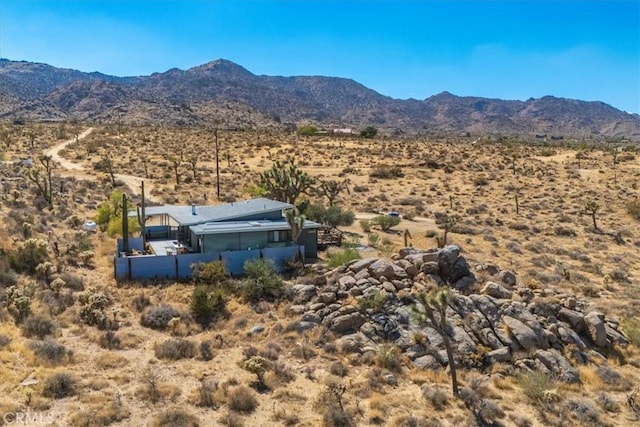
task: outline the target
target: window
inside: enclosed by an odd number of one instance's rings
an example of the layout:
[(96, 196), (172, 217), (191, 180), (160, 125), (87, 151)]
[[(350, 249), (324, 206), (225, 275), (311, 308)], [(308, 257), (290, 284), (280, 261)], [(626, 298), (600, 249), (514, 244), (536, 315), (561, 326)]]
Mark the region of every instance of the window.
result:
[(268, 242), (271, 243), (282, 242), (286, 242), (291, 241), (291, 234), (290, 230), (277, 230), (273, 231), (269, 231), (268, 234)]

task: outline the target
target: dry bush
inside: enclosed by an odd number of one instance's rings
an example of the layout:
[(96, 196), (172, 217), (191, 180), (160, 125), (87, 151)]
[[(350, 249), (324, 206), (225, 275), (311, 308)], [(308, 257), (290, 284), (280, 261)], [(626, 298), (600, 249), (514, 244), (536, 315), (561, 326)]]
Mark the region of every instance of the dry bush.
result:
[(256, 397), (255, 392), (248, 387), (244, 386), (240, 386), (230, 390), (228, 397), (228, 406), (231, 410), (244, 413), (251, 413), (258, 407), (258, 401)]
[(99, 338), (98, 343), (101, 348), (110, 350), (117, 349), (121, 349), (122, 345), (121, 339), (117, 336), (115, 332), (110, 330), (103, 333)]
[(442, 388), (436, 386), (424, 385), (422, 388), (422, 394), (425, 399), (430, 402), (434, 409), (441, 411), (447, 406), (448, 402), (448, 392)]
[(42, 391), (42, 396), (57, 399), (75, 395), (77, 391), (76, 381), (68, 372), (58, 372), (48, 377), (45, 381)]
[(236, 413), (232, 412), (227, 412), (217, 420), (220, 424), (229, 427), (244, 427), (244, 422), (240, 416)]
[(160, 305), (162, 306), (157, 306), (150, 309), (141, 316), (141, 325), (152, 329), (161, 330), (165, 330), (168, 326), (170, 321), (174, 318), (181, 318), (181, 313), (173, 307), (169, 305)]
[(129, 360), (125, 357), (119, 354), (112, 352), (104, 352), (99, 354), (94, 363), (98, 369), (110, 369), (123, 368), (129, 364)]
[(21, 328), (22, 335), (28, 338), (35, 336), (42, 340), (46, 336), (54, 334), (57, 328), (57, 326), (52, 319), (39, 315), (32, 314), (22, 323)]
[(124, 406), (119, 398), (115, 398), (110, 404), (104, 405), (96, 405), (72, 414), (68, 422), (75, 427), (105, 427), (117, 422), (124, 420), (130, 416), (130, 411)]
[(175, 408), (166, 409), (159, 414), (155, 416), (150, 425), (153, 427), (200, 427), (200, 420), (195, 416), (185, 411), (184, 409), (175, 407)]
[(44, 359), (47, 363), (48, 362), (56, 364), (61, 363), (67, 354), (67, 350), (65, 346), (54, 341), (46, 341), (42, 342), (32, 342), (29, 346), (33, 351), (36, 357), (40, 359)]
[(192, 341), (184, 339), (176, 339), (170, 338), (161, 343), (154, 346), (154, 350), (155, 356), (159, 359), (177, 360), (187, 358), (193, 358), (196, 354), (196, 344)]
[(340, 361), (336, 361), (331, 364), (329, 370), (331, 374), (342, 377), (346, 376), (348, 373), (348, 367), (345, 365)]

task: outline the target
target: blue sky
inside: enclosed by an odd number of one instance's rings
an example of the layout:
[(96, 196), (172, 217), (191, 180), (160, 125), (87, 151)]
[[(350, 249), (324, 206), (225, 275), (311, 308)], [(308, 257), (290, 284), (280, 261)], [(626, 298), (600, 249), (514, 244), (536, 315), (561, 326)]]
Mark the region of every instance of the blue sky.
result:
[(363, 0), (351, 1), (184, 0), (180, 1), (20, 0), (0, 0), (0, 58), (48, 63), (55, 66), (125, 76), (162, 72), (174, 67), (185, 69), (219, 58), (230, 59), (256, 74), (279, 75), (323, 75), (351, 78), (383, 94), (397, 98), (425, 98), (445, 90), (461, 96), (479, 96), (521, 100), (549, 95), (587, 100), (600, 100), (626, 111), (640, 113), (640, 1), (636, 0), (442, 1)]

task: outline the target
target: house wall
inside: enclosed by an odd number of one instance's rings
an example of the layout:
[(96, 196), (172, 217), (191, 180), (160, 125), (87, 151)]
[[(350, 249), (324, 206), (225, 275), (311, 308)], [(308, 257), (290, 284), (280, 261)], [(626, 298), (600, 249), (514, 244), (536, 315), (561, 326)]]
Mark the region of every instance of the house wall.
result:
[(267, 245), (268, 233), (264, 231), (259, 232), (243, 233), (240, 234), (240, 245), (239, 249), (258, 248), (263, 248)]
[(304, 254), (305, 258), (317, 258), (317, 229), (304, 229), (301, 233), (298, 241), (300, 245), (304, 246), (305, 250)]
[(249, 251), (245, 250), (202, 254), (160, 255), (146, 255), (123, 257), (116, 255), (114, 259), (114, 275), (117, 280), (162, 278), (173, 279), (186, 279), (191, 277), (191, 265), (198, 262), (208, 262), (221, 259), (224, 263), (226, 271), (230, 274), (238, 276), (243, 274), (246, 260), (262, 258), (273, 262), (276, 271), (284, 271), (286, 267), (286, 261), (293, 258), (299, 250), (304, 253), (305, 247), (290, 246), (282, 248), (270, 248)]
[(232, 233), (230, 234), (202, 235), (203, 246), (201, 249), (202, 253), (214, 253), (226, 251), (232, 251), (239, 250), (239, 238), (238, 233)]

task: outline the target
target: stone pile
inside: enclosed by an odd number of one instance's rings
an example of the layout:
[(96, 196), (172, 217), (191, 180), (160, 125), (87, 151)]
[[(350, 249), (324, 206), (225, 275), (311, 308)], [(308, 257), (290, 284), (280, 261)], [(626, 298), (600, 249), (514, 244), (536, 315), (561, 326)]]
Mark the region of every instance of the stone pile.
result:
[(571, 354), (570, 359), (584, 363), (603, 358), (606, 353), (627, 342), (616, 321), (607, 318), (603, 313), (587, 310), (587, 304), (566, 293), (550, 289), (531, 289), (521, 284), (514, 272), (503, 270), (494, 265), (481, 265), (471, 268), (455, 244), (437, 250), (425, 251), (412, 248), (403, 248), (396, 260), (369, 258), (355, 261), (293, 286), (294, 304), (289, 310), (301, 317), (296, 326), (301, 332), (322, 325), (340, 337), (341, 346), (354, 352), (376, 351), (384, 343), (394, 343), (418, 368), (435, 369), (447, 365), (447, 358), (442, 338), (433, 327), (418, 323), (414, 312), (421, 309), (415, 295), (445, 286), (451, 287), (451, 299), (446, 314), (450, 326), (448, 334), (454, 347), (456, 363), (465, 366), (485, 367), (495, 363), (508, 363), (525, 370), (539, 370), (550, 373), (567, 382), (579, 382), (578, 372), (564, 355)]

